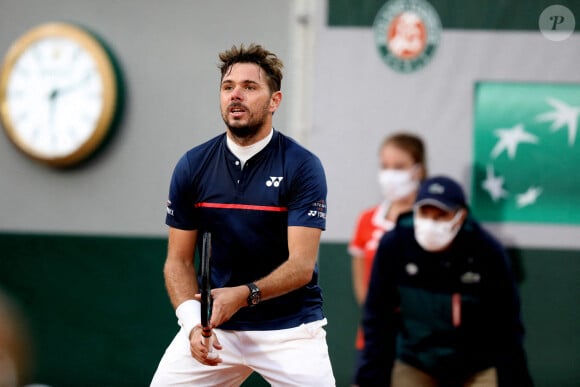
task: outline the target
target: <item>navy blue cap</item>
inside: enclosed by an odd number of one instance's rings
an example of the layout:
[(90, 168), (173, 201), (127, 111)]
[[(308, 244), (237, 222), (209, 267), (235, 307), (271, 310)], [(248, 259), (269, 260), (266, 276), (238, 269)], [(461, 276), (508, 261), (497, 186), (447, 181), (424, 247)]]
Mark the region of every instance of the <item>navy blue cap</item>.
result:
[(446, 211), (454, 211), (462, 207), (467, 207), (465, 196), (462, 187), (454, 180), (445, 176), (437, 176), (426, 179), (422, 182), (417, 195), (414, 206), (419, 207), (426, 205), (431, 205), (442, 209)]

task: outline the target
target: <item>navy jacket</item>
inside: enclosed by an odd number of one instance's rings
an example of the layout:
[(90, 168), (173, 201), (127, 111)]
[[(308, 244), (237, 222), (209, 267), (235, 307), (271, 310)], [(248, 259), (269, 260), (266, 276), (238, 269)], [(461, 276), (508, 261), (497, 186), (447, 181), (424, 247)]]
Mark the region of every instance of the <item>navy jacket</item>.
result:
[(398, 359), (442, 380), (460, 380), (484, 369), (495, 367), (498, 373), (499, 386), (532, 386), (523, 346), (523, 326), (520, 315), (520, 301), (508, 256), (501, 244), (469, 216), (448, 250), (438, 253), (427, 252), (418, 245), (414, 237), (412, 212), (400, 216), (395, 228), (382, 238), (375, 257), (363, 320), (365, 343), (361, 367), (357, 370), (356, 381), (359, 386), (389, 386), (393, 360)]

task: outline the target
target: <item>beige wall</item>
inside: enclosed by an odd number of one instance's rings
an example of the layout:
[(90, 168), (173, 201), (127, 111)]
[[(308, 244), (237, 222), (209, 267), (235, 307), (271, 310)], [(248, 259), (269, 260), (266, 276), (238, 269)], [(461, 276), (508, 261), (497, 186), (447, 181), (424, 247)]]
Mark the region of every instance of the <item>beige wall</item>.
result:
[[(235, 43), (256, 41), (277, 52), (287, 65), (283, 84), (284, 100), (275, 117), (275, 127), (296, 138), (320, 156), (326, 168), (329, 187), (329, 215), (323, 241), (348, 241), (359, 210), (379, 201), (375, 178), (377, 144), (387, 133), (404, 128), (419, 133), (426, 139), (430, 173), (448, 173), (469, 187), (472, 152), (473, 82), (480, 80), (503, 80), (580, 82), (580, 37), (579, 33), (562, 42), (547, 41), (538, 31), (512, 31), (444, 30), (436, 56), (428, 66), (411, 76), (396, 73), (383, 64), (375, 50), (371, 27), (327, 27), (326, 0), (248, 0), (241, 3), (228, 0), (99, 0), (0, 0), (0, 53), (5, 53), (12, 42), (29, 28), (48, 21), (67, 20), (86, 25), (101, 35), (113, 49), (124, 71), (127, 94), (125, 113), (117, 134), (101, 156), (83, 168), (64, 172), (44, 168), (22, 157), (0, 132), (0, 230), (73, 233), (139, 235), (165, 235), (164, 208), (170, 174), (178, 157), (190, 147), (222, 131), (217, 98), (217, 53)], [(505, 224), (488, 225), (506, 244), (523, 247), (580, 248), (577, 227)]]
[(291, 64), (290, 31), (294, 24), (292, 2), (284, 0), (252, 0), (241, 3), (227, 0), (198, 1), (194, 0), (0, 0), (0, 55), (4, 56), (13, 41), (30, 28), (51, 21), (69, 21), (89, 27), (103, 38), (115, 53), (124, 73), (126, 92), (125, 110), (118, 132), (109, 145), (97, 158), (84, 167), (69, 171), (56, 171), (30, 161), (15, 150), (5, 135), (0, 131), (0, 231), (24, 231), (69, 233), (163, 235), (166, 229), (163, 222), (169, 179), (173, 167), (180, 155), (190, 147), (223, 131), (218, 102), (219, 73), (217, 67), (219, 52), (241, 42), (259, 42), (279, 55), (287, 65), (283, 87), (286, 99), (275, 117), (275, 124), (285, 128), (292, 97), (293, 71)]

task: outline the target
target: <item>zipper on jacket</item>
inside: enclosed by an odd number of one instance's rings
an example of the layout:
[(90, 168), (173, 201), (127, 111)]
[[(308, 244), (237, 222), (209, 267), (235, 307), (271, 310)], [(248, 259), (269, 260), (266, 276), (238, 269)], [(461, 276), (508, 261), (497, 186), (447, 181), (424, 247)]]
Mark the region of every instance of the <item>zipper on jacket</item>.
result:
[(461, 294), (459, 293), (454, 293), (452, 296), (452, 322), (454, 327), (459, 327), (461, 324)]

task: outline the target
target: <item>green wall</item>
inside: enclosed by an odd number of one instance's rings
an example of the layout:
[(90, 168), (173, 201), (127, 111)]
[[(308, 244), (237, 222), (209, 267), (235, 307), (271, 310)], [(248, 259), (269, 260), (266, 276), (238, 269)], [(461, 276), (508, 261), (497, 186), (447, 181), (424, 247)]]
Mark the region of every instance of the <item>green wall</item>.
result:
[[(163, 285), (162, 270), (166, 246), (165, 238), (97, 237), (84, 236), (11, 234), (0, 234), (0, 286), (20, 304), (27, 318), (35, 347), (36, 370), (34, 381), (54, 386), (147, 386), (163, 352), (178, 328)], [(578, 251), (532, 250), (512, 250), (512, 254), (519, 277), (527, 335), (526, 343), (531, 371), (538, 387), (576, 386), (580, 377), (580, 326), (580, 284), (580, 255)], [(359, 313), (352, 295), (350, 277), (350, 262), (344, 243), (323, 243), (320, 253), (321, 284), (324, 292), (329, 347), (338, 386), (349, 386), (354, 360), (353, 344)], [(267, 384), (255, 374), (243, 386), (262, 386)]]

